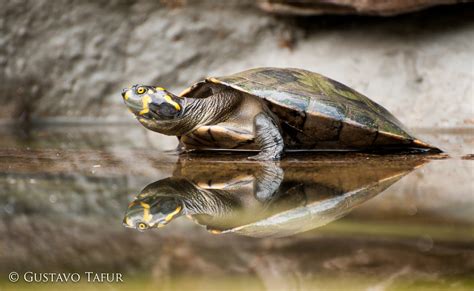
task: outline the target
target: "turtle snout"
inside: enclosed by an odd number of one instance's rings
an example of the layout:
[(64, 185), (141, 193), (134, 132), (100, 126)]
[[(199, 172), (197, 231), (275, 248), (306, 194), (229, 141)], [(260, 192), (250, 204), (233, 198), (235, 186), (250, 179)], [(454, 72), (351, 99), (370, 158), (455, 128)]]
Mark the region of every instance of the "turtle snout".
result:
[(133, 98), (134, 96), (132, 88), (123, 88), (121, 94), (125, 102), (129, 101), (129, 99), (135, 99)]
[(125, 96), (127, 92), (129, 89), (130, 88), (123, 88), (121, 94), (124, 99), (125, 97)]

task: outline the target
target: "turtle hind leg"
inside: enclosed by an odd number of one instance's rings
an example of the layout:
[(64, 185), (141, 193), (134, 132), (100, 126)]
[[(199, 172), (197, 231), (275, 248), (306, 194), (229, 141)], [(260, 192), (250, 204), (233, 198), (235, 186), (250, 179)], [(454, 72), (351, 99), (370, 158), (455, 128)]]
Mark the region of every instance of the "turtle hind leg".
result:
[(260, 152), (258, 155), (249, 157), (249, 159), (254, 160), (279, 160), (283, 154), (284, 148), (284, 142), (280, 132), (279, 128), (276, 124), (273, 118), (262, 112), (255, 116), (254, 122), (255, 142), (260, 147)]

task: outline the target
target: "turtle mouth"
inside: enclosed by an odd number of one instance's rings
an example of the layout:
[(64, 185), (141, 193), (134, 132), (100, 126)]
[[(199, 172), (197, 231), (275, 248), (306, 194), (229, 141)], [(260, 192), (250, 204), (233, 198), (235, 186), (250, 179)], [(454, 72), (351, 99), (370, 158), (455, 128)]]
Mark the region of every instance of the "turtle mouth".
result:
[(123, 88), (121, 94), (123, 99), (126, 103), (132, 101), (134, 99), (133, 96), (134, 95), (132, 89), (133, 88)]
[(137, 113), (134, 114), (138, 117), (137, 118), (148, 120), (159, 121), (156, 117), (152, 112), (149, 112), (145, 113), (141, 113), (143, 114)]
[(133, 219), (130, 218), (129, 214), (127, 214), (124, 218), (122, 222), (122, 224), (124, 227), (131, 228), (135, 228), (133, 223)]
[(138, 115), (145, 116), (143, 115), (146, 115), (141, 113), (143, 109), (142, 105), (138, 102), (130, 102), (130, 100), (126, 100), (125, 103), (129, 109), (133, 114)]
[(127, 98), (127, 100), (124, 96), (124, 103), (133, 114), (141, 118), (148, 119), (158, 119), (159, 117), (155, 111), (156, 109), (155, 110), (156, 105), (151, 102), (143, 97), (141, 98)]
[(126, 97), (128, 91), (130, 91), (130, 88), (123, 88), (121, 94), (124, 99), (127, 99), (128, 97), (128, 96)]

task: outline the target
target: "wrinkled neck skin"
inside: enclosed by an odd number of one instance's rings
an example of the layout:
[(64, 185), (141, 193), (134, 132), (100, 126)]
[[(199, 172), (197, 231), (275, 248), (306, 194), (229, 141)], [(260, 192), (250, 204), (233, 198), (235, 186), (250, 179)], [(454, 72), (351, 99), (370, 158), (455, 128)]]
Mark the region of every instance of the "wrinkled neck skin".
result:
[(234, 207), (239, 206), (238, 202), (234, 200), (230, 194), (224, 191), (214, 190), (210, 190), (200, 189), (196, 187), (194, 192), (188, 193), (190, 197), (186, 197), (182, 201), (188, 215), (203, 214), (214, 216), (225, 216), (228, 212), (232, 212)]
[(162, 197), (164, 192), (169, 196), (179, 198), (184, 208), (184, 210), (180, 216), (183, 214), (190, 215), (201, 214), (205, 214), (213, 216), (223, 216), (239, 205), (239, 203), (232, 195), (225, 191), (219, 190), (209, 190), (203, 189), (197, 186), (192, 182), (184, 178), (169, 178), (162, 182), (159, 189), (152, 189), (151, 193), (160, 193)]
[(144, 126), (151, 130), (167, 135), (181, 136), (191, 132), (201, 126), (216, 124), (227, 119), (239, 105), (241, 101), (241, 97), (239, 92), (231, 89), (225, 89), (205, 98), (198, 98), (180, 97), (184, 100), (180, 104), (183, 108), (181, 113), (177, 118), (170, 120), (165, 120), (147, 119), (140, 117), (136, 117)]

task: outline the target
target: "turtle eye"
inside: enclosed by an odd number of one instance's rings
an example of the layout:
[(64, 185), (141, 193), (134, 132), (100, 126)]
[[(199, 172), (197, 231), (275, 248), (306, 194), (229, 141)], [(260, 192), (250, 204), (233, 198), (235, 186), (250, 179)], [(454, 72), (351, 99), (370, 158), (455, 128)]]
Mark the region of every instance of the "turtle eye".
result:
[(146, 89), (144, 87), (141, 87), (137, 88), (136, 92), (139, 94), (142, 94), (146, 92)]
[(138, 225), (138, 229), (140, 230), (144, 230), (148, 227), (147, 226), (146, 224), (142, 222), (143, 223), (139, 223)]

